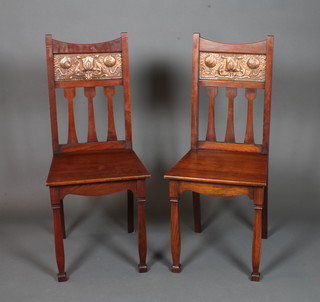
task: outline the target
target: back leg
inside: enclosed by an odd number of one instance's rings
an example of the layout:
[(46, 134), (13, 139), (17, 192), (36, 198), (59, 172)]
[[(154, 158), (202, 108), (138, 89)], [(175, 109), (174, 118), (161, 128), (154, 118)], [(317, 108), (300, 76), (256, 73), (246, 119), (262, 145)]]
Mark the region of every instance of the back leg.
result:
[(60, 202), (60, 210), (61, 222), (62, 228), (63, 238), (66, 239), (65, 221), (64, 212), (64, 206), (63, 199), (61, 199)]
[(195, 232), (200, 233), (202, 232), (201, 225), (201, 216), (200, 199), (200, 194), (195, 192), (192, 192), (193, 200), (193, 206), (194, 224), (194, 228)]
[(262, 218), (262, 237), (263, 239), (267, 239), (268, 237), (268, 186), (266, 186), (264, 190), (264, 199), (263, 203)]
[(128, 229), (128, 233), (132, 233), (134, 230), (134, 205), (133, 200), (134, 200), (133, 196), (133, 192), (129, 190), (127, 192), (127, 211)]

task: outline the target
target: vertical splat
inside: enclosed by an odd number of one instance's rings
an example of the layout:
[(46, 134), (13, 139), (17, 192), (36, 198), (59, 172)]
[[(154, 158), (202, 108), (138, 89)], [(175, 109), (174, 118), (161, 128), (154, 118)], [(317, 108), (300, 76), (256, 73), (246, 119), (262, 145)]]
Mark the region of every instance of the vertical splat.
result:
[(84, 90), (84, 94), (86, 98), (87, 96), (88, 102), (88, 133), (87, 142), (95, 142), (99, 141), (97, 139), (95, 124), (94, 112), (93, 99), (96, 95), (95, 87), (85, 87)]
[(235, 88), (226, 88), (226, 95), (229, 101), (228, 104), (228, 115), (226, 133), (225, 138), (225, 142), (229, 142), (233, 143), (235, 142), (234, 123), (234, 100), (237, 95), (237, 89)]
[(215, 99), (218, 93), (218, 88), (216, 87), (207, 87), (207, 95), (209, 99), (208, 121), (207, 130), (206, 141), (216, 141), (215, 124), (214, 117), (214, 113)]
[(78, 141), (76, 131), (74, 114), (73, 103), (73, 98), (74, 100), (76, 94), (75, 89), (76, 88), (65, 88), (64, 91), (64, 95), (65, 97), (68, 101), (68, 144), (77, 143), (78, 143)]
[(107, 98), (108, 106), (108, 131), (107, 140), (110, 141), (116, 141), (117, 139), (115, 124), (114, 118), (113, 103), (113, 99), (112, 99), (115, 93), (115, 88), (112, 86), (106, 86), (108, 87), (104, 87), (104, 93)]
[(245, 91), (245, 97), (247, 98), (248, 102), (247, 121), (246, 128), (246, 132), (245, 136), (244, 143), (253, 144), (254, 144), (254, 134), (253, 115), (253, 100), (255, 99), (257, 94), (257, 90), (252, 88), (247, 88)]

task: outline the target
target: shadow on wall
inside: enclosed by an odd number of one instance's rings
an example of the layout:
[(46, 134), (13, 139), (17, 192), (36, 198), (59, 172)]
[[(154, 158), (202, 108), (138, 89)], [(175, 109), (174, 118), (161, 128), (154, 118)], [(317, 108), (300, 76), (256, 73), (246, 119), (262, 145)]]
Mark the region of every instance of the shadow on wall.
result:
[(177, 105), (179, 86), (179, 79), (172, 65), (164, 61), (154, 60), (148, 64), (145, 64), (145, 69), (140, 71), (139, 76), (139, 84), (141, 85), (138, 90), (141, 91), (141, 100), (143, 100), (143, 106), (146, 116), (142, 117), (147, 127), (142, 132), (148, 131), (148, 152), (149, 159), (152, 164), (149, 168), (152, 176), (147, 185), (148, 193), (148, 201), (150, 201), (147, 208), (150, 212), (148, 216), (150, 221), (155, 222), (160, 222), (169, 218), (168, 183), (163, 179), (163, 175), (165, 174), (172, 164), (168, 159), (176, 154), (177, 147), (177, 135), (178, 137), (175, 112), (174, 109)]
[[(28, 64), (18, 67), (23, 69), (21, 70), (9, 64), (11, 56), (6, 54), (5, 61), (0, 62), (1, 69), (5, 72), (0, 75), (0, 119), (1, 157), (6, 160), (1, 161), (0, 165), (1, 185), (1, 192), (12, 191), (11, 195), (16, 196), (22, 192), (23, 188), (29, 187), (38, 192), (39, 178), (43, 187), (49, 163), (42, 160), (50, 157), (51, 149), (51, 138), (49, 120), (46, 79), (44, 70), (36, 64), (34, 64), (35, 57), (28, 61)], [(32, 65), (32, 72), (30, 72), (30, 65)], [(19, 182), (19, 189), (15, 188)], [(32, 173), (30, 174), (30, 167), (32, 167)], [(18, 85), (16, 90), (13, 85)], [(33, 68), (33, 66), (38, 66), (37, 68)]]

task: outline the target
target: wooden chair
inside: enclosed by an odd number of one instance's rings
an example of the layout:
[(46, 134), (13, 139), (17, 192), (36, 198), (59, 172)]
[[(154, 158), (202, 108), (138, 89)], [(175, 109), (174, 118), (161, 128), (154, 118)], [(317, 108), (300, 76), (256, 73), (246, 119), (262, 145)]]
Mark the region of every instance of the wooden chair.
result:
[[(66, 238), (63, 205), (63, 198), (69, 194), (89, 196), (98, 196), (127, 190), (128, 198), (128, 232), (133, 232), (134, 225), (133, 214), (133, 194), (137, 194), (138, 208), (138, 241), (140, 262), (138, 267), (140, 272), (147, 272), (146, 257), (146, 224), (145, 219), (146, 179), (151, 176), (132, 149), (132, 137), (128, 48), (128, 38), (127, 33), (122, 33), (120, 38), (107, 42), (95, 44), (74, 44), (53, 40), (51, 35), (46, 35), (46, 44), (48, 79), (53, 155), (50, 171), (46, 183), (49, 187), (53, 214), (56, 257), (58, 268), (58, 281), (66, 281), (64, 249), (63, 238)], [(83, 143), (78, 143), (73, 103), (76, 93), (76, 88), (84, 87), (84, 95), (88, 102), (88, 132), (87, 141)], [(108, 114), (108, 123), (107, 140), (102, 142), (98, 141), (95, 124), (93, 100), (98, 86), (102, 86), (107, 102)], [(67, 143), (59, 143), (56, 95), (56, 89), (63, 89), (68, 109), (68, 136)], [(113, 96), (115, 92), (115, 86), (123, 86), (124, 104), (125, 140), (118, 140), (116, 132), (113, 109)]]
[[(251, 275), (251, 281), (259, 281), (260, 277), (259, 269), (261, 248), (261, 238), (267, 238), (267, 200), (268, 178), (268, 159), (269, 139), (273, 49), (273, 37), (269, 35), (265, 41), (247, 44), (224, 44), (201, 38), (199, 34), (193, 35), (192, 100), (191, 135), (191, 150), (163, 177), (169, 180), (169, 189), (171, 209), (171, 245), (173, 262), (172, 272), (180, 272), (180, 241), (179, 218), (179, 195), (188, 190), (193, 192), (193, 200), (195, 232), (201, 232), (200, 207), (200, 194), (216, 196), (224, 196), (247, 195), (254, 202), (254, 222), (252, 256), (253, 271)], [(246, 129), (244, 137), (244, 143), (236, 143), (234, 127), (234, 100), (237, 95), (237, 88), (245, 88), (245, 97), (248, 101)], [(216, 138), (214, 113), (215, 109), (215, 99), (221, 87), (225, 87), (225, 93), (228, 100), (228, 111), (226, 131), (224, 142), (218, 142)], [(264, 89), (263, 127), (262, 144), (256, 144), (254, 138), (253, 105), (258, 89)], [(199, 140), (199, 90), (202, 85), (206, 87), (209, 103), (207, 133), (204, 141)]]

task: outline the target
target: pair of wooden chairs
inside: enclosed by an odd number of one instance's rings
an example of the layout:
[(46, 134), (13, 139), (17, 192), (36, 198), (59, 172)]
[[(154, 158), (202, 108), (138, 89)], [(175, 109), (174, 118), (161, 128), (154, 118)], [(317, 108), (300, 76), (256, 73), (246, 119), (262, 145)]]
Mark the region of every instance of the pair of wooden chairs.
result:
[[(92, 196), (104, 195), (126, 190), (128, 194), (128, 232), (133, 232), (134, 227), (133, 208), (133, 195), (137, 194), (138, 212), (138, 226), (139, 272), (147, 272), (146, 255), (146, 223), (145, 218), (146, 180), (151, 176), (132, 149), (132, 141), (128, 47), (128, 33), (122, 33), (120, 38), (108, 42), (95, 44), (74, 44), (53, 40), (50, 34), (46, 36), (48, 78), (53, 157), (46, 184), (49, 188), (53, 213), (55, 246), (58, 271), (58, 281), (66, 281), (65, 262), (63, 239), (66, 238), (63, 204), (64, 197), (69, 194)], [(248, 44), (223, 44), (200, 38), (200, 34), (194, 34), (193, 40), (191, 149), (164, 177), (169, 180), (169, 186), (171, 209), (171, 244), (173, 261), (172, 272), (180, 272), (179, 194), (187, 190), (193, 191), (195, 232), (201, 232), (200, 205), (200, 194), (219, 196), (247, 195), (253, 200), (255, 207), (252, 258), (253, 271), (250, 280), (259, 281), (260, 276), (259, 269), (261, 246), (261, 238), (267, 238), (267, 202), (268, 160), (272, 67), (273, 37), (269, 36), (265, 41)], [(246, 130), (244, 143), (236, 143), (234, 127), (234, 102), (238, 88), (244, 88), (248, 104)], [(84, 95), (88, 101), (88, 131), (86, 142), (79, 142), (75, 122), (74, 101), (78, 87), (84, 87)], [(216, 97), (220, 88), (225, 87), (228, 100), (228, 115), (226, 133), (224, 143), (216, 140), (214, 114)], [(96, 95), (96, 87), (102, 87), (107, 103), (108, 128), (106, 141), (98, 141), (96, 129), (93, 100)], [(262, 144), (255, 144), (253, 126), (253, 104), (258, 89), (264, 89), (263, 137)], [(67, 143), (60, 143), (58, 125), (56, 89), (63, 89), (68, 105), (68, 132)], [(115, 86), (123, 86), (124, 106), (125, 140), (118, 140), (115, 125), (113, 105)], [(207, 136), (204, 141), (199, 140), (199, 90), (202, 86), (206, 87), (209, 101)]]

